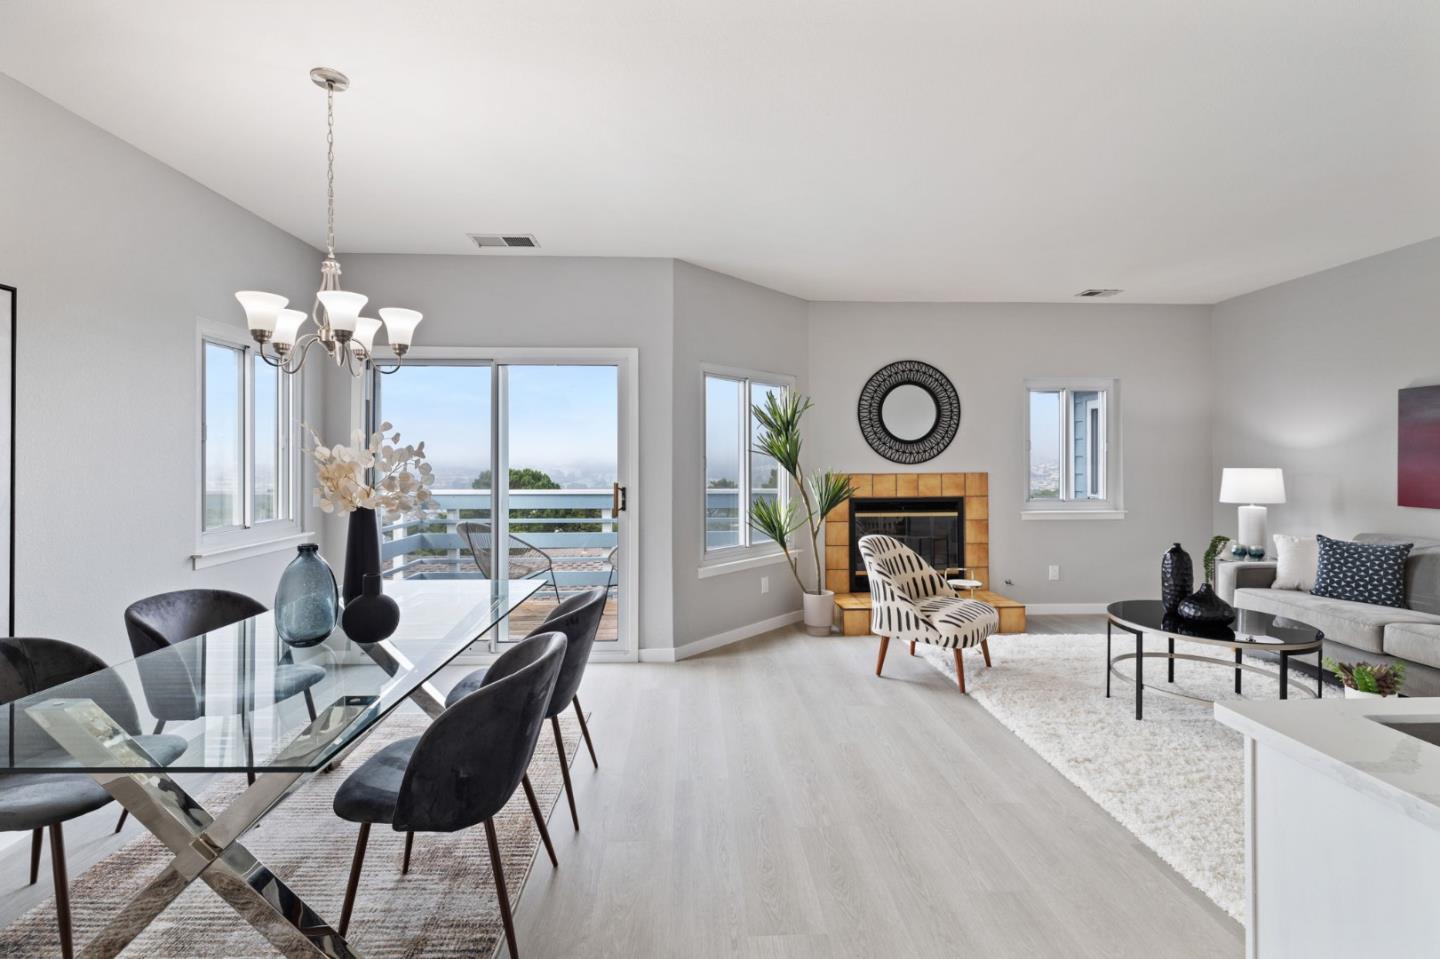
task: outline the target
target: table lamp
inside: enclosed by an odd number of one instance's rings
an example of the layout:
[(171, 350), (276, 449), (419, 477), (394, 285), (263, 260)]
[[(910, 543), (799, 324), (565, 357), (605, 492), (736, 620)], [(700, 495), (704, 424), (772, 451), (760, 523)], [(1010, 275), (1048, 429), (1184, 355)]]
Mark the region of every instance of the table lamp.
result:
[(1237, 542), (1248, 547), (1267, 548), (1266, 522), (1267, 514), (1266, 504), (1280, 504), (1286, 501), (1282, 468), (1223, 468), (1219, 500), (1223, 503), (1239, 504), (1238, 517)]

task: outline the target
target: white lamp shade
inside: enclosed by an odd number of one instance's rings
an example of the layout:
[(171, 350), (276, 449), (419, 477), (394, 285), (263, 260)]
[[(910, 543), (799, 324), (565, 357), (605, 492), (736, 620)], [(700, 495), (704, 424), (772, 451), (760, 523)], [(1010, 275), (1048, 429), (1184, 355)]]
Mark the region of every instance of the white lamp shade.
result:
[(293, 346), (297, 338), (299, 329), (307, 318), (307, 314), (299, 310), (282, 309), (276, 319), (272, 341), (276, 344), (288, 347)]
[(1223, 503), (1246, 504), (1280, 504), (1286, 502), (1282, 468), (1223, 468), (1219, 500)]
[(353, 333), (356, 329), (360, 311), (366, 304), (368, 297), (355, 292), (336, 290), (327, 290), (317, 293), (318, 298), (325, 310), (331, 331)]
[(352, 343), (356, 343), (368, 354), (373, 352), (373, 346), (375, 337), (382, 325), (380, 320), (368, 317), (358, 317)]
[(278, 314), (288, 303), (288, 298), (275, 294), (259, 291), (239, 291), (234, 295), (245, 310), (248, 328), (253, 331), (274, 332)]
[(380, 317), (384, 320), (390, 345), (394, 347), (399, 346), (408, 348), (412, 342), (415, 329), (424, 316), (418, 311), (402, 308), (384, 308), (379, 311)]

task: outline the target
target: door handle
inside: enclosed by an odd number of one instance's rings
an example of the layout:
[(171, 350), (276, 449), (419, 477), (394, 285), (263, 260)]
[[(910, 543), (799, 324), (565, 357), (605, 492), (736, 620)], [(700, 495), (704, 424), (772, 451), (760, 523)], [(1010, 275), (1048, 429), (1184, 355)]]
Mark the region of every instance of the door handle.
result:
[(627, 510), (627, 488), (615, 482), (612, 486), (612, 515), (616, 515)]

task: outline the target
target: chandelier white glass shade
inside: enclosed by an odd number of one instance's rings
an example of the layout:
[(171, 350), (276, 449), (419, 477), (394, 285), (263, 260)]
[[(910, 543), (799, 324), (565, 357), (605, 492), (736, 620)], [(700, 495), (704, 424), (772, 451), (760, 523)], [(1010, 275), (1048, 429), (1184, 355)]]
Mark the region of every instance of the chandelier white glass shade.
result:
[[(269, 364), (289, 374), (300, 371), (312, 347), (318, 347), (338, 365), (358, 377), (373, 360), (376, 335), (385, 329), (396, 364), (388, 369), (375, 365), (382, 373), (392, 373), (399, 368), (410, 347), (422, 314), (411, 309), (389, 308), (379, 309), (379, 319), (360, 316), (369, 299), (365, 295), (340, 289), (341, 266), (335, 256), (334, 129), (333, 94), (348, 89), (349, 79), (339, 71), (318, 67), (309, 72), (313, 82), (327, 91), (327, 253), (321, 265), (321, 285), (309, 314), (289, 308), (287, 297), (260, 291), (239, 291), (235, 295), (245, 312), (251, 336), (260, 346), (259, 355)], [(315, 326), (313, 331), (301, 332), (308, 319)]]

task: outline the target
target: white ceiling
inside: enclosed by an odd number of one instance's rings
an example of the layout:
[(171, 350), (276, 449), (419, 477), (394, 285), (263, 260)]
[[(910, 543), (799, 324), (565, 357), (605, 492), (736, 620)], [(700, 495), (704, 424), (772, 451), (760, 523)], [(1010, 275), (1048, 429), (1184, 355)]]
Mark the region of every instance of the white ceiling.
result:
[(323, 96), (306, 77), (310, 66), (329, 65), (351, 74), (353, 88), (337, 98), (339, 248), (348, 252), (468, 253), (467, 232), (534, 232), (546, 254), (678, 257), (810, 299), (1058, 301), (1090, 286), (1123, 287), (1122, 302), (1209, 302), (1440, 234), (1440, 4), (1430, 0), (710, 0), (489, 0), (197, 3), (192, 0), (0, 0), (0, 70), (287, 230), (317, 245), (323, 240)]

